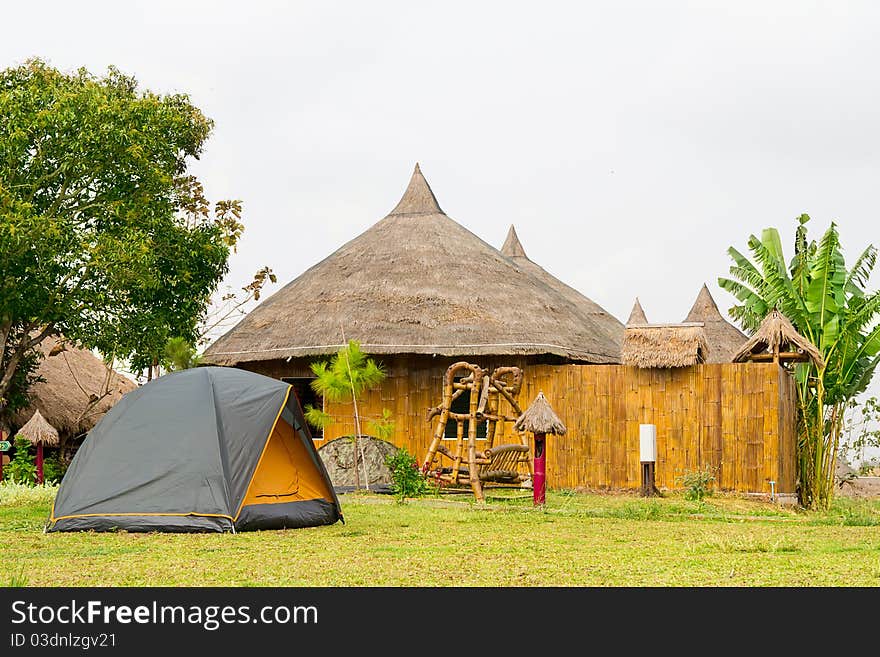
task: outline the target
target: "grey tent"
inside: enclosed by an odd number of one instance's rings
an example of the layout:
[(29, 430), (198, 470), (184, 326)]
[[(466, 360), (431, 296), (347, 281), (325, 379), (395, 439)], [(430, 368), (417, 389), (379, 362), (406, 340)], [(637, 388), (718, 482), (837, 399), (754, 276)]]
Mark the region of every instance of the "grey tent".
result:
[(331, 524), (342, 518), (339, 502), (314, 446), (295, 395), (288, 384), (252, 372), (222, 367), (204, 367), (168, 374), (126, 394), (92, 429), (63, 478), (51, 512), (49, 531), (108, 530), (188, 532), (201, 531), (233, 531), (290, 528)]

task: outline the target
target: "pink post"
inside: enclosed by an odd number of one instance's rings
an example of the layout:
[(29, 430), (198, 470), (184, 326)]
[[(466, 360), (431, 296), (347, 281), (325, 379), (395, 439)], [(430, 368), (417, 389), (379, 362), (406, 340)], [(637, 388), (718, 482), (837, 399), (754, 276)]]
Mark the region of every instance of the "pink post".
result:
[(534, 506), (543, 506), (545, 503), (546, 491), (546, 456), (545, 433), (535, 433), (534, 438), (535, 449), (534, 464), (533, 499)]
[(36, 471), (37, 483), (42, 484), (44, 483), (43, 462), (43, 446), (42, 442), (37, 444), (36, 463)]

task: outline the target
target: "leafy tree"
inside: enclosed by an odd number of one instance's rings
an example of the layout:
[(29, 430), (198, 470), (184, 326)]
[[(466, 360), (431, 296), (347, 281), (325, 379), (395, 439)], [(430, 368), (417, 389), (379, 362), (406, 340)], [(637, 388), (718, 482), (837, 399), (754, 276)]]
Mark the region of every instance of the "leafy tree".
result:
[(161, 357), (169, 337), (180, 337), (193, 344), (211, 294), (227, 270), (227, 259), (242, 231), (240, 201), (218, 201), (212, 214), (199, 181), (187, 171), (191, 159), (198, 158), (213, 125), (183, 94), (161, 95), (139, 90), (136, 80), (111, 67), (106, 75), (98, 78), (83, 69), (66, 75), (37, 59), (19, 66), (0, 72), (0, 240), (0, 413), (11, 402), (10, 391), (24, 360), (45, 337), (55, 334), (114, 358), (129, 360), (135, 370), (152, 366)]
[[(381, 366), (374, 361), (361, 350), (359, 342), (350, 339), (347, 345), (338, 351), (329, 362), (322, 361), (311, 364), (311, 368), (316, 377), (311, 384), (314, 390), (332, 402), (336, 402), (351, 399), (356, 430), (353, 440), (353, 447), (356, 455), (355, 464), (359, 453), (364, 467), (364, 477), (368, 488), (369, 484), (362, 446), (360, 442), (361, 430), (358, 402), (363, 392), (380, 384), (385, 377), (385, 373)], [(332, 418), (321, 410), (307, 407), (306, 418), (312, 425), (324, 427), (331, 422)], [(360, 474), (355, 466), (355, 486), (360, 489)]]
[[(45, 380), (37, 374), (41, 354), (34, 350), (30, 350), (21, 357), (5, 394), (5, 409), (0, 406), (0, 410), (5, 411), (0, 413), (0, 427), (6, 424), (4, 415), (10, 415), (27, 406), (29, 402), (27, 394), (31, 385)], [(6, 366), (12, 354), (3, 353), (0, 363), (0, 371)], [(12, 340), (17, 339), (13, 335)]]
[(748, 242), (754, 263), (732, 247), (728, 251), (734, 263), (729, 269), (733, 279), (719, 278), (719, 285), (736, 296), (740, 303), (729, 311), (746, 330), (754, 331), (772, 308), (776, 307), (790, 319), (797, 330), (818, 347), (825, 361), (821, 369), (812, 363), (800, 363), (794, 369), (798, 392), (798, 448), (799, 502), (808, 508), (827, 508), (833, 494), (835, 466), (844, 422), (844, 412), (849, 402), (866, 389), (880, 360), (880, 292), (865, 290), (876, 261), (877, 249), (870, 244), (847, 269), (836, 225), (832, 223), (819, 241), (808, 241), (807, 232), (808, 215), (801, 215), (798, 219), (793, 258), (786, 263), (778, 231), (772, 228), (765, 230), (760, 240), (752, 234)]
[(252, 302), (259, 301), (263, 289), (268, 282), (274, 283), (278, 280), (270, 267), (264, 266), (255, 273), (253, 280), (237, 292), (227, 291), (220, 295), (218, 302), (207, 310), (197, 329), (197, 338), (195, 344), (182, 337), (172, 337), (167, 340), (160, 364), (168, 371), (174, 371), (196, 367), (202, 362), (199, 347), (211, 341), (212, 336), (226, 328), (246, 314), (246, 307)]

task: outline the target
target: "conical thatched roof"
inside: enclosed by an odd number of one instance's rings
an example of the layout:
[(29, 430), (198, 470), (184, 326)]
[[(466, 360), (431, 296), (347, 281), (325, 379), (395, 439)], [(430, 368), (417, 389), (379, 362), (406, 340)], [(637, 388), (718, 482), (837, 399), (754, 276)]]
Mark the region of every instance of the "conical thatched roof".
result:
[(627, 326), (634, 325), (646, 325), (649, 323), (643, 309), (637, 296), (630, 315), (626, 323)]
[[(134, 382), (115, 372), (110, 375), (109, 386), (105, 388), (107, 369), (103, 362), (89, 351), (77, 348), (69, 344), (63, 344), (54, 338), (47, 338), (39, 346), (44, 355), (36, 372), (46, 381), (33, 384), (29, 392), (31, 402), (30, 406), (16, 413), (12, 419), (13, 425), (24, 425), (37, 409), (47, 421), (61, 433), (77, 435), (90, 430), (105, 413), (127, 392), (137, 387)], [(92, 396), (102, 398), (90, 408)], [(109, 389), (110, 395), (101, 397), (105, 389)]]
[(707, 286), (704, 284), (699, 292), (694, 304), (684, 321), (688, 323), (703, 323), (706, 339), (709, 346), (708, 363), (720, 363), (731, 362), (732, 357), (748, 337), (722, 316)]
[(625, 329), (622, 350), (622, 364), (644, 368), (666, 368), (685, 367), (706, 362), (710, 352), (703, 326), (697, 323), (687, 324), (656, 324), (628, 325)]
[(785, 361), (810, 360), (818, 367), (822, 367), (824, 362), (822, 355), (815, 345), (798, 333), (790, 321), (778, 309), (773, 309), (765, 318), (755, 334), (733, 355), (732, 362), (743, 362), (753, 360), (776, 360)]
[(15, 434), (28, 440), (34, 445), (42, 444), (48, 446), (57, 446), (59, 442), (59, 435), (57, 430), (51, 425), (46, 420), (38, 410), (36, 410), (29, 421)]
[(344, 338), (358, 340), (365, 351), (373, 354), (502, 355), (553, 354), (576, 362), (617, 363), (618, 347), (594, 318), (587, 317), (566, 297), (517, 266), (512, 260), (445, 215), (417, 165), (402, 199), (390, 214), (269, 297), (206, 350), (205, 361), (226, 366), (244, 362), (336, 353)]
[(540, 392), (529, 407), (517, 420), (514, 425), (515, 430), (535, 433), (564, 435), (568, 429), (555, 413), (543, 393)]
[(596, 303), (587, 297), (558, 279), (528, 258), (513, 225), (511, 225), (506, 239), (500, 252), (510, 258), (522, 269), (533, 276), (569, 301), (582, 313), (592, 320), (598, 328), (602, 329), (609, 340), (619, 347), (622, 337), (623, 326), (621, 322)]

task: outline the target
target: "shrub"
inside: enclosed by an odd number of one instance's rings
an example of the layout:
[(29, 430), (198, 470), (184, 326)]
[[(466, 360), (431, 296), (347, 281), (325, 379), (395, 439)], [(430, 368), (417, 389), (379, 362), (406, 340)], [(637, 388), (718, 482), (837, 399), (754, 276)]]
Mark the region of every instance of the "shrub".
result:
[(15, 454), (8, 466), (9, 477), (10, 481), (21, 484), (32, 485), (36, 484), (36, 473), (35, 456), (30, 453), (31, 443), (26, 439), (20, 437), (16, 437), (15, 442)]
[(69, 465), (61, 460), (57, 454), (52, 454), (44, 459), (43, 466), (44, 482), (48, 484), (59, 483), (63, 477)]
[(693, 501), (701, 502), (704, 498), (712, 495), (711, 483), (715, 481), (715, 477), (711, 468), (708, 467), (700, 470), (686, 470), (684, 474), (676, 479), (685, 489), (685, 499)]
[(405, 448), (401, 448), (386, 457), (386, 465), (390, 468), (392, 479), (392, 491), (398, 501), (402, 502), (407, 497), (419, 497), (431, 492), (431, 487), (420, 471), (418, 461)]

